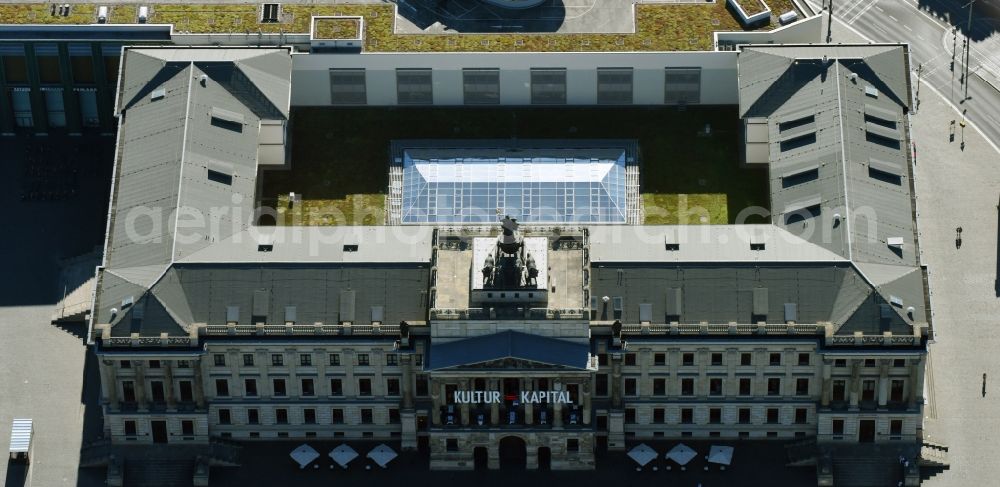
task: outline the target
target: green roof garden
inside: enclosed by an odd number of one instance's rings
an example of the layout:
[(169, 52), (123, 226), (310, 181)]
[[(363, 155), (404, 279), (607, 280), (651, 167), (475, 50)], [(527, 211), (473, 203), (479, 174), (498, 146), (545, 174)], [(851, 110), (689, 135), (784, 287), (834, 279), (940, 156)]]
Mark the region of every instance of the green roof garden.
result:
[[(363, 25), (364, 50), (374, 52), (517, 52), (681, 51), (713, 50), (713, 32), (768, 30), (778, 27), (778, 23), (750, 29), (744, 28), (724, 0), (711, 3), (651, 4), (636, 5), (636, 33), (580, 33), (422, 34), (399, 34), (394, 31), (395, 14), (392, 5), (338, 5), (282, 4), (279, 22), (260, 22), (260, 5), (254, 4), (146, 4), (149, 8), (148, 24), (173, 24), (175, 32), (202, 34), (259, 33), (309, 34), (313, 17), (360, 17), (364, 20), (353, 25), (343, 22), (324, 22), (314, 35), (320, 39), (333, 38)], [(0, 18), (7, 24), (97, 24), (97, 4), (73, 4), (69, 16), (52, 15), (52, 4), (0, 4)], [(137, 22), (138, 4), (110, 4), (108, 24)], [(771, 12), (780, 13), (795, 9), (792, 0), (770, 0)]]

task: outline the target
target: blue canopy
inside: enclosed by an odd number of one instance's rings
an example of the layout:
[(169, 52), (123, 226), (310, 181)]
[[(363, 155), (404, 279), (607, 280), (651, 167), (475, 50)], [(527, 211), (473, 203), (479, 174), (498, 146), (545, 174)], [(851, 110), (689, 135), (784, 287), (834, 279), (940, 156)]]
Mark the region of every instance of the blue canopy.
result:
[(588, 364), (589, 354), (589, 344), (581, 343), (512, 331), (498, 333), (440, 344), (431, 344), (427, 370), (443, 369), (510, 358), (546, 364), (556, 367), (565, 367), (585, 370)]

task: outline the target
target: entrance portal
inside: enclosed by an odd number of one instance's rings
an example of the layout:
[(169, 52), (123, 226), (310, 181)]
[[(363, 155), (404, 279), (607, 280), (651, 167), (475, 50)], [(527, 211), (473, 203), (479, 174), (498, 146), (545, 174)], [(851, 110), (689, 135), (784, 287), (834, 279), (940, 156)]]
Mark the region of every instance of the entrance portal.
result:
[(153, 441), (155, 443), (167, 443), (167, 432), (166, 421), (159, 420), (151, 421), (151, 425)]
[(875, 438), (875, 420), (861, 420), (859, 427), (859, 441), (863, 443), (869, 443), (874, 442)]
[(551, 449), (548, 447), (539, 447), (538, 450), (538, 470), (551, 470)]
[(526, 444), (524, 440), (515, 436), (509, 436), (501, 439), (499, 443), (499, 460), (501, 469), (525, 469), (527, 457), (526, 448)]
[(478, 471), (487, 470), (488, 468), (488, 449), (485, 447), (476, 447), (473, 452), (474, 460), (474, 469)]

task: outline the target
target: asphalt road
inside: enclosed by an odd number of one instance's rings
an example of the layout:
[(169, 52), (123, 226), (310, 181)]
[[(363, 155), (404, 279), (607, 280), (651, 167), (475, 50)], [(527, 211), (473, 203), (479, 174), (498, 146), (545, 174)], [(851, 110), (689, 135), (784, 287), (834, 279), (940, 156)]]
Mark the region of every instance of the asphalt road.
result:
[[(972, 43), (969, 62), (968, 98), (965, 97), (963, 42), (966, 38), (967, 10), (960, 7), (966, 2), (946, 2), (939, 0), (836, 0), (834, 6), (834, 29), (843, 28), (845, 24), (876, 42), (906, 42), (910, 43), (911, 69), (920, 71), (917, 86), (931, 85), (945, 97), (965, 112), (968, 119), (975, 123), (994, 144), (1000, 145), (1000, 37), (1000, 20), (986, 17), (980, 12), (975, 12), (971, 33)], [(947, 19), (954, 19), (960, 27), (956, 33)], [(918, 98), (925, 93), (916, 92)]]

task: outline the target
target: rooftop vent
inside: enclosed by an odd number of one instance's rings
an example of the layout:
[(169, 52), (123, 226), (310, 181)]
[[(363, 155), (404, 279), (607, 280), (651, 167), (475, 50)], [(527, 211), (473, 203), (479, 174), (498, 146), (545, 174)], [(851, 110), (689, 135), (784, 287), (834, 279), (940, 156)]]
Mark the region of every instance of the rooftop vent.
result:
[(108, 6), (99, 6), (98, 11), (97, 19), (99, 23), (107, 23), (108, 19)]
[(274, 247), (273, 244), (259, 244), (257, 247), (258, 252), (272, 252)]
[(359, 245), (355, 244), (346, 244), (344, 245), (343, 246), (343, 252), (357, 252), (359, 248)]
[(874, 87), (869, 85), (866, 85), (864, 89), (865, 95), (874, 98), (878, 98), (879, 92), (878, 94), (878, 90)]
[(680, 244), (676, 243), (666, 243), (664, 248), (668, 251), (679, 251), (680, 249)]
[(284, 316), (286, 324), (294, 324), (297, 320), (297, 306), (286, 306), (285, 309)]
[(797, 303), (784, 303), (784, 315), (786, 323), (789, 322), (797, 322)]
[(640, 323), (648, 323), (652, 322), (653, 314), (653, 309), (651, 303), (640, 303), (639, 306), (639, 317)]
[(384, 306), (372, 306), (370, 309), (370, 317), (372, 323), (382, 323), (384, 320)]
[(128, 308), (130, 306), (134, 303), (134, 296), (129, 295), (123, 298), (121, 302), (121, 308), (124, 309)]
[(239, 306), (227, 306), (226, 313), (226, 319), (227, 323), (237, 323), (239, 320)]
[(890, 299), (889, 300), (891, 304), (897, 307), (902, 307), (904, 303), (902, 299), (898, 296), (890, 295)]
[(904, 239), (901, 237), (888, 237), (887, 242), (888, 246), (893, 248), (902, 249), (904, 245)]
[(138, 15), (137, 17), (138, 23), (146, 23), (148, 19), (149, 10), (148, 6), (140, 6), (138, 9)]
[(157, 88), (152, 91), (150, 97), (152, 101), (155, 101), (164, 98), (166, 93), (165, 88)]

